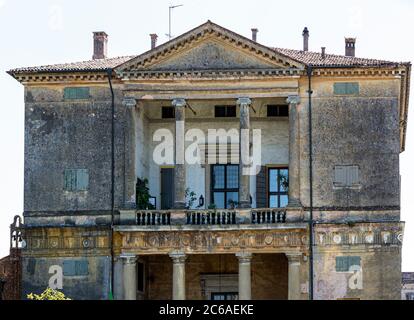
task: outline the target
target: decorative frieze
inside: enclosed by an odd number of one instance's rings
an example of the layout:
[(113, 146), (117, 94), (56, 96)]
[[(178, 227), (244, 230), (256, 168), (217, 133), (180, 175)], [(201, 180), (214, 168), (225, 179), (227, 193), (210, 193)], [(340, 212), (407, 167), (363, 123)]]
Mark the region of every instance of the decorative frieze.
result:
[(360, 245), (373, 246), (401, 246), (403, 239), (403, 225), (399, 223), (370, 223), (368, 224), (360, 224), (353, 226), (345, 225), (341, 226), (327, 225), (318, 226), (315, 228), (314, 241), (315, 245), (322, 247), (329, 246), (356, 246)]
[(308, 242), (308, 238), (306, 230), (299, 230), (279, 231), (271, 230), (249, 231), (245, 230), (243, 231), (191, 231), (151, 232), (122, 232), (122, 246), (121, 250), (124, 252), (138, 252), (141, 254), (162, 254), (177, 250), (189, 253), (203, 252), (207, 253), (220, 252), (236, 252), (247, 249), (251, 252), (257, 251), (264, 252), (284, 252), (290, 248), (300, 248), (305, 250)]

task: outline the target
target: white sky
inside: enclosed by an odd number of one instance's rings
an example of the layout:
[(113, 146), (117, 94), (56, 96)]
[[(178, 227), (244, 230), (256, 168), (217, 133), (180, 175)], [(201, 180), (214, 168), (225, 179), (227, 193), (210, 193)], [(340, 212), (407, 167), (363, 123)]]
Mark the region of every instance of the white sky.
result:
[[(162, 0), (112, 0), (0, 0), (0, 217), (0, 257), (7, 255), (9, 244), (9, 226), (14, 215), (22, 214), (23, 206), (24, 109), (23, 100), (23, 86), (4, 72), (15, 67), (88, 60), (92, 57), (92, 31), (106, 31), (109, 35), (109, 56), (138, 54), (149, 49), (150, 43), (149, 33), (159, 34), (159, 43), (166, 42), (168, 30), (168, 7), (172, 1)], [(357, 56), (402, 61), (414, 61), (414, 42), (411, 37), (414, 27), (414, 0), (325, 1), (321, 0), (304, 1), (294, 0), (287, 1), (271, 0), (177, 0), (172, 4), (185, 4), (173, 12), (173, 34), (176, 36), (209, 20), (250, 38), (252, 26), (259, 28), (258, 41), (265, 45), (297, 49), (302, 49), (302, 29), (306, 26), (310, 29), (310, 50), (319, 51), (322, 45), (327, 47), (327, 53), (344, 54), (344, 36), (357, 36)], [(414, 271), (414, 198), (411, 193), (414, 188), (414, 131), (410, 129), (414, 124), (414, 90), (412, 89), (409, 117), (406, 150), (401, 156), (400, 166), (402, 179), (402, 219), (406, 224), (403, 252), (403, 271)]]

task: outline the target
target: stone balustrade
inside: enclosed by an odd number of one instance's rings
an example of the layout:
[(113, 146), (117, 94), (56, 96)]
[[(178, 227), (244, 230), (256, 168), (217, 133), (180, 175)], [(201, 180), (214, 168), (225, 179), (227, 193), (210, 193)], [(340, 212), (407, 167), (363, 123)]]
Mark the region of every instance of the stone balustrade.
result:
[(216, 226), (225, 225), (258, 224), (278, 224), (290, 222), (304, 222), (303, 212), (292, 208), (256, 208), (252, 209), (246, 208), (237, 208), (235, 209), (225, 209), (179, 210), (175, 209), (169, 210), (130, 210), (120, 211), (120, 216), (119, 225), (155, 226), (182, 225), (218, 225)]

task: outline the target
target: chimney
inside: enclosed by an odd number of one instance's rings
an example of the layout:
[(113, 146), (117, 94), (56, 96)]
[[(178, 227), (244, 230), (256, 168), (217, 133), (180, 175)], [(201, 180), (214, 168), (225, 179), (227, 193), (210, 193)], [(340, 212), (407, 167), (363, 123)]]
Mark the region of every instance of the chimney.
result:
[(308, 51), (309, 49), (309, 31), (307, 27), (305, 27), (303, 31), (303, 51)]
[(105, 32), (101, 31), (102, 32), (93, 32), (93, 41), (94, 45), (93, 54), (93, 59), (105, 59), (107, 56), (107, 48), (108, 36)]
[(251, 29), (252, 33), (252, 40), (256, 42), (257, 42), (257, 36), (258, 30), (257, 28), (253, 28)]
[(345, 56), (351, 57), (355, 57), (355, 48), (356, 38), (345, 38)]
[(321, 55), (322, 59), (325, 59), (326, 57), (326, 47), (321, 47)]
[(151, 49), (154, 49), (156, 47), (157, 43), (157, 38), (158, 38), (157, 34), (153, 34), (155, 33), (151, 34), (150, 33), (151, 41)]

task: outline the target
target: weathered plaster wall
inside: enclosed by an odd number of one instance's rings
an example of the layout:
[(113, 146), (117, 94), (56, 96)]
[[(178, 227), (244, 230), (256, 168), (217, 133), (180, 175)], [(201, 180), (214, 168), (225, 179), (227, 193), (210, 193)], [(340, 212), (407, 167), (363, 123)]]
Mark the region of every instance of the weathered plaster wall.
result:
[(82, 256), (78, 257), (24, 257), (22, 260), (22, 268), (23, 272), (22, 283), (22, 299), (26, 299), (28, 293), (33, 293), (40, 294), (48, 287), (50, 278), (54, 273), (49, 273), (50, 267), (55, 266), (63, 267), (64, 261), (80, 259), (87, 260), (88, 266), (88, 275), (82, 276), (63, 276), (63, 286), (60, 290), (68, 297), (75, 300), (81, 300), (86, 299), (91, 300), (108, 299), (109, 295), (110, 275), (110, 265), (111, 261), (110, 257), (90, 256)]
[[(313, 77), (312, 117), (313, 149), (313, 198), (315, 207), (391, 207), (398, 208), (400, 204), (399, 167), (399, 113), (398, 109), (399, 79), (347, 79), (323, 78)], [(301, 163), (301, 201), (305, 206), (309, 206), (308, 116), (307, 80), (303, 79), (300, 87), (302, 102), (299, 108), (300, 117)], [(333, 185), (333, 170), (335, 165), (356, 165), (360, 168), (359, 172), (361, 188), (357, 189), (344, 189), (334, 190)], [(360, 94), (356, 96), (337, 96), (333, 94), (333, 83), (342, 81), (360, 82)]]

